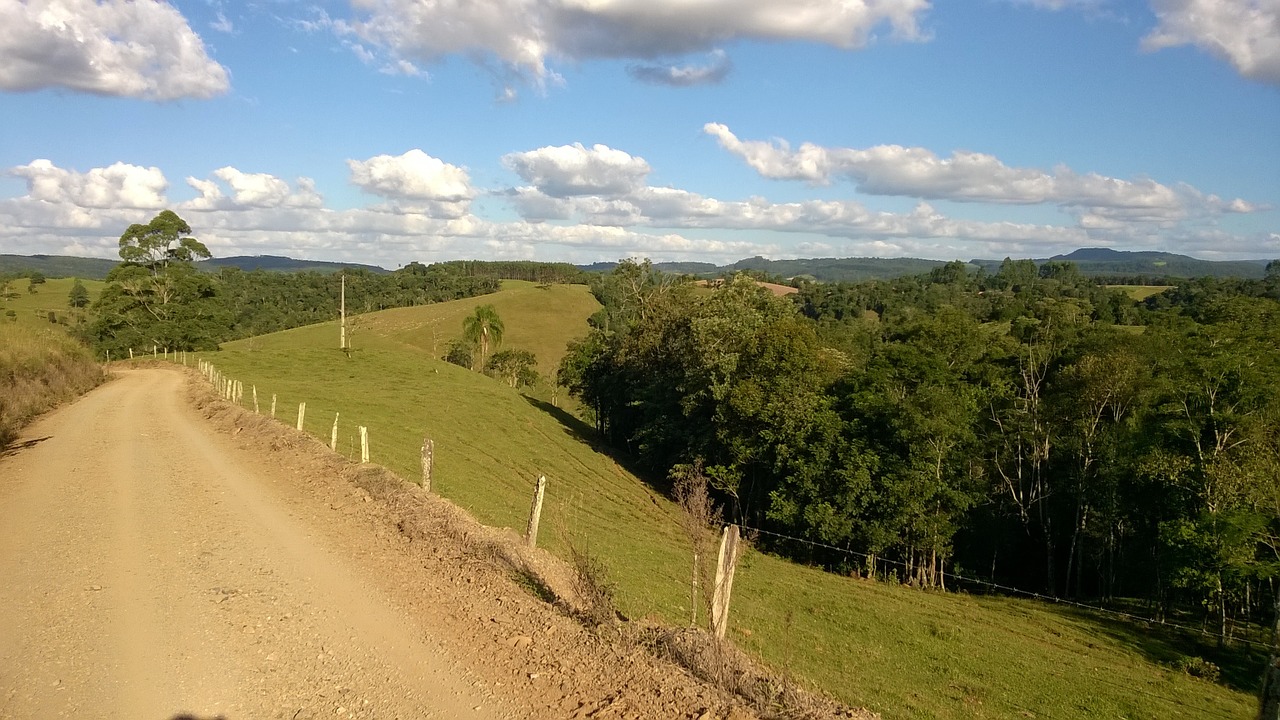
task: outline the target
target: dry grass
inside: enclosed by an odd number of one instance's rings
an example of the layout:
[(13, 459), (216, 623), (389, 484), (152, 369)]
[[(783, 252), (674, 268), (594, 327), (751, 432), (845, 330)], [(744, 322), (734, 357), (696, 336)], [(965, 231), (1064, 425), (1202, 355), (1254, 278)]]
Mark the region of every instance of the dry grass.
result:
[(16, 439), (21, 428), (37, 415), (100, 384), (105, 376), (100, 366), (93, 360), (88, 351), (57, 328), (42, 329), (18, 324), (0, 323), (0, 449)]

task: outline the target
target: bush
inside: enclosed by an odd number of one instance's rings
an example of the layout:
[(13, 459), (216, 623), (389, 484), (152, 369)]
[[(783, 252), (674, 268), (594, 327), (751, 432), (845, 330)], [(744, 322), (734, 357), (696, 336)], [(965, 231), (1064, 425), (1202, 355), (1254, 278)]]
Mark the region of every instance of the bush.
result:
[(474, 344), (461, 340), (455, 340), (449, 344), (443, 359), (447, 362), (469, 369), (472, 369), (476, 348)]
[(1174, 667), (1185, 674), (1211, 682), (1216, 682), (1220, 675), (1220, 668), (1215, 664), (1200, 657), (1194, 656), (1183, 656), (1174, 662)]

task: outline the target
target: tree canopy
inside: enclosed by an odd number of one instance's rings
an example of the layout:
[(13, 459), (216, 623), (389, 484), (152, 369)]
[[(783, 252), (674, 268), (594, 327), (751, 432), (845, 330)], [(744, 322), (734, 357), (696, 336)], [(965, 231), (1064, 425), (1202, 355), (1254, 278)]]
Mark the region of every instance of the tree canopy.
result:
[(767, 535), (761, 543), (838, 570), (897, 577), (924, 586), (945, 586), (951, 573), (1052, 595), (1081, 598), (1146, 597), (1161, 612), (1197, 612), (1225, 638), (1239, 622), (1270, 613), (1280, 561), (1280, 312), (1274, 280), (1194, 279), (1141, 302), (1082, 277), (1068, 261), (1044, 264), (1008, 260), (992, 275), (954, 262), (917, 277), (849, 284), (807, 284), (793, 300), (775, 298), (742, 276), (707, 294), (656, 273), (645, 264), (623, 263), (591, 286), (603, 306), (588, 337), (571, 344), (556, 377), (583, 403), (602, 436), (661, 479), (677, 467), (701, 466), (730, 520), (820, 545), (797, 544)]

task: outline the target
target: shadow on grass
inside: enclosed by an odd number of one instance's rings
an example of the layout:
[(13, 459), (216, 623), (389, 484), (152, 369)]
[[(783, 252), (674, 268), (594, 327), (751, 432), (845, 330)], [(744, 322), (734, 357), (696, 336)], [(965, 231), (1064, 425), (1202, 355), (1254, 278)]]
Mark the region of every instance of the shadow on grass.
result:
[(557, 420), (572, 437), (596, 451), (606, 455), (632, 475), (639, 479), (652, 490), (671, 499), (671, 483), (662, 476), (657, 476), (648, 468), (641, 465), (633, 458), (604, 442), (594, 428), (579, 418), (563, 409), (528, 395), (520, 395), (526, 402)]
[(561, 600), (545, 581), (533, 571), (526, 567), (509, 564), (509, 569), (513, 581), (533, 596), (551, 605), (555, 605)]
[(36, 438), (13, 444), (0, 447), (0, 457), (8, 457), (35, 446), (47, 440), (51, 439), (52, 436), (47, 436)]
[(1268, 657), (1266, 649), (1257, 645), (1236, 642), (1225, 647), (1218, 647), (1216, 636), (1123, 618), (1109, 616), (1077, 608), (1057, 606), (1050, 609), (1063, 616), (1078, 621), (1082, 631), (1095, 633), (1141, 654), (1150, 660), (1175, 672), (1180, 672), (1174, 664), (1184, 657), (1200, 657), (1221, 669), (1217, 684), (1244, 693), (1255, 694), (1259, 692), (1263, 673)]
[(527, 395), (521, 394), (521, 396), (528, 404), (549, 415), (559, 422), (570, 435), (580, 442), (588, 445), (595, 449), (599, 449), (599, 438), (594, 428), (565, 410), (552, 404)]

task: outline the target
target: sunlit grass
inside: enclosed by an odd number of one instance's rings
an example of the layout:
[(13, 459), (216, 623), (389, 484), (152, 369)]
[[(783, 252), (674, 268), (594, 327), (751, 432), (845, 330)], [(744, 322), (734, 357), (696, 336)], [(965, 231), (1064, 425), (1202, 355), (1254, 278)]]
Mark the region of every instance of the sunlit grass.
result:
[(1110, 285), (1109, 288), (1114, 288), (1123, 290), (1135, 301), (1140, 301), (1169, 289), (1170, 286), (1142, 285)]
[[(460, 334), (462, 318), (481, 302), (494, 303), (507, 326), (506, 347), (534, 350), (548, 371), (569, 339), (586, 334), (585, 320), (597, 307), (584, 287), (508, 283), (499, 295), (374, 314), (357, 320), (350, 359), (338, 350), (335, 322), (228, 344), (222, 352), (205, 355), (226, 374), (245, 383), (246, 405), (256, 384), (262, 413), (277, 394), (279, 419), (292, 425), (300, 402), (307, 402), (306, 430), (326, 441), (339, 411), (339, 451), (358, 456), (357, 424), (369, 427), (373, 460), (413, 480), (419, 476), (419, 449), (424, 436), (434, 439), (436, 451), (435, 489), (489, 524), (522, 530), (536, 476), (545, 473), (549, 482), (540, 543), (563, 556), (562, 527), (580, 535), (607, 564), (618, 587), (621, 610), (630, 617), (652, 616), (674, 624), (688, 622), (688, 556), (671, 502), (590, 444), (590, 428), (542, 401), (527, 398), (497, 381), (435, 359), (449, 339)], [(1248, 692), (1262, 667), (1262, 658), (1241, 653), (1214, 655), (1212, 647), (1159, 630), (1028, 601), (929, 592), (833, 575), (751, 551), (739, 569), (731, 615), (732, 639), (776, 666), (847, 701), (894, 718), (1245, 718), (1254, 712)], [(1164, 666), (1181, 654), (1200, 654), (1223, 666), (1224, 684), (1210, 684), (1173, 671)]]
[(0, 320), (0, 449), (16, 439), (19, 429), (37, 415), (96, 386), (104, 379), (102, 369), (92, 358), (87, 350), (67, 335), (58, 325), (12, 322)]

